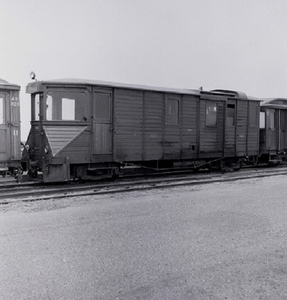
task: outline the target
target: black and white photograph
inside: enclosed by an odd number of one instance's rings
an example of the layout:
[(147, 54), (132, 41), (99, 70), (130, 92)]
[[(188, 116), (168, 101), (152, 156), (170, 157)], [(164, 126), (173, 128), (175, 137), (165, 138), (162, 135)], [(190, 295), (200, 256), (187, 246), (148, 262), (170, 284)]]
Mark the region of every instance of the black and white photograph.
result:
[(283, 0), (62, 0), (38, 1), (0, 0), (0, 12), (0, 300), (149, 300), (287, 300), (287, 42), (285, 36), (287, 25), (287, 2)]

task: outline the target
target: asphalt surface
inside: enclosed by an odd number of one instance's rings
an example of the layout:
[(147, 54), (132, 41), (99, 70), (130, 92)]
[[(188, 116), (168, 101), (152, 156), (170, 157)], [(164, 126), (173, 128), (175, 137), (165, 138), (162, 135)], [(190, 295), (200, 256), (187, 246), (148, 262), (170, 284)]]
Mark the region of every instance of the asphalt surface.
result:
[(164, 299), (273, 299), (287, 299), (287, 176), (223, 183), (141, 192), (134, 192), (115, 195), (54, 200), (6, 205), (0, 206), (0, 299)]

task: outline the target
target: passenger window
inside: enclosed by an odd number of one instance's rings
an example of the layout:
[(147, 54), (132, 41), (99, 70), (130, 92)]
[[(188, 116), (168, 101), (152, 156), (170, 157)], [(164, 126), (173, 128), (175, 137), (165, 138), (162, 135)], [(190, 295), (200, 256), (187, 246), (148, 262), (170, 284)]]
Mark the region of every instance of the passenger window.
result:
[(75, 99), (63, 98), (62, 101), (62, 120), (75, 120)]
[(165, 125), (178, 125), (179, 123), (179, 101), (175, 99), (167, 99), (165, 103)]
[(206, 105), (206, 126), (216, 126), (217, 122), (217, 104), (213, 102), (207, 102)]
[(260, 112), (260, 129), (265, 129), (265, 112)]
[(227, 126), (234, 126), (235, 112), (235, 104), (228, 104), (227, 107), (227, 121), (226, 119)]
[(61, 120), (66, 121), (70, 121), (79, 120), (77, 121), (87, 120), (87, 115), (88, 111), (86, 94), (82, 92), (70, 91), (48, 91), (46, 99), (46, 120), (52, 121)]
[(4, 111), (5, 113), (4, 103), (4, 99), (2, 96), (0, 99), (0, 124), (4, 124), (5, 120), (5, 115)]

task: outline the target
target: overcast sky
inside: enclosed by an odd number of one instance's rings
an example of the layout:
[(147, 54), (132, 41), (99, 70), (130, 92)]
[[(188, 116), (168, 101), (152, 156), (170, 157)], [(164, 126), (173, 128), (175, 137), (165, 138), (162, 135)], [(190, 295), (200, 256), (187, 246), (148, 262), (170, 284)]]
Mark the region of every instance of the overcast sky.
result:
[(22, 140), (26, 139), (29, 127), (30, 111), (29, 97), (25, 92), (25, 86), (30, 80), (29, 73), (34, 70), (38, 80), (62, 78), (74, 78), (91, 79), (167, 87), (196, 89), (202, 86), (207, 90), (219, 88), (237, 90), (256, 97), (287, 97), (287, 0), (51, 0), (47, 1), (31, 0), (0, 0), (0, 35), (1, 39), (0, 50), (0, 78), (21, 85)]

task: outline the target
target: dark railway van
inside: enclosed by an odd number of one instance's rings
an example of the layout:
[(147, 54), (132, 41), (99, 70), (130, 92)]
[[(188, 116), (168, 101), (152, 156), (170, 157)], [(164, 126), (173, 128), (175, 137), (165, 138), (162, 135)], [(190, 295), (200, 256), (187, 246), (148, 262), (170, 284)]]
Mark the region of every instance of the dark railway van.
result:
[(88, 178), (107, 175), (117, 175), (122, 166), (132, 165), (155, 169), (179, 166), (210, 167), (239, 166), (246, 161), (257, 162), (259, 147), (259, 100), (249, 98), (244, 94), (225, 90), (208, 91), (161, 88), (94, 81), (72, 80), (52, 80), (50, 81), (34, 81), (27, 86), (27, 92), (31, 94), (32, 112), (31, 128), (23, 156), (26, 161), (26, 169), (31, 177), (37, 177), (37, 173), (42, 172), (44, 182), (66, 181), (79, 178)]
[(220, 165), (224, 164), (225, 166), (234, 167), (234, 163), (238, 169), (243, 163), (249, 163), (256, 164), (258, 159), (259, 151), (259, 122), (260, 100), (248, 97), (244, 93), (222, 90), (215, 90), (208, 93), (202, 91), (200, 96), (199, 131), (199, 141), (198, 145), (199, 149), (198, 158), (207, 157), (209, 158), (212, 150), (212, 155), (215, 159), (215, 163), (219, 157)]
[(269, 99), (264, 101), (261, 106), (260, 119), (260, 162), (267, 162), (272, 164), (276, 164), (287, 160), (287, 99), (281, 98), (277, 98), (275, 99)]
[(5, 176), (8, 171), (12, 173), (21, 166), (21, 152), (20, 121), (20, 107), (19, 96), (20, 86), (13, 84), (11, 84), (4, 80), (0, 79), (0, 174)]

